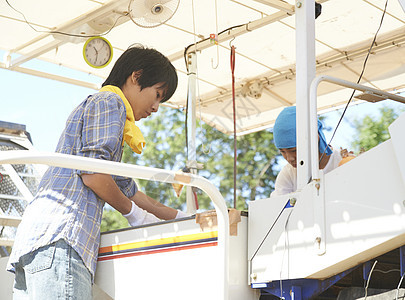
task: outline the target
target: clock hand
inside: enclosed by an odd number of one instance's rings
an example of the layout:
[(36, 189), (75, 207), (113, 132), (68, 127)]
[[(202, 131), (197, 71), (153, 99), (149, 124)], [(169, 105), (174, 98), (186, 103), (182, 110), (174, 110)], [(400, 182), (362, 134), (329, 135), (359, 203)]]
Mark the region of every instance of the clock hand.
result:
[(96, 57), (95, 61), (97, 62), (98, 56), (98, 52), (95, 46), (93, 47), (96, 53)]

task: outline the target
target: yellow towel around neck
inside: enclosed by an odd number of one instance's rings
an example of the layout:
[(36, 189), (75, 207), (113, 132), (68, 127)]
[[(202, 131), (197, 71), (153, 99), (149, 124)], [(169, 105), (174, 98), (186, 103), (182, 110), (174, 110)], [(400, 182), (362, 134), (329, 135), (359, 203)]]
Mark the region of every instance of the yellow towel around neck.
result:
[(113, 92), (119, 96), (122, 100), (125, 106), (126, 110), (126, 120), (124, 130), (124, 141), (131, 147), (133, 151), (139, 154), (142, 153), (143, 148), (144, 148), (146, 143), (144, 138), (139, 128), (135, 125), (135, 121), (132, 109), (129, 102), (126, 98), (121, 89), (115, 86), (110, 85), (106, 85), (100, 89), (100, 92), (105, 91)]

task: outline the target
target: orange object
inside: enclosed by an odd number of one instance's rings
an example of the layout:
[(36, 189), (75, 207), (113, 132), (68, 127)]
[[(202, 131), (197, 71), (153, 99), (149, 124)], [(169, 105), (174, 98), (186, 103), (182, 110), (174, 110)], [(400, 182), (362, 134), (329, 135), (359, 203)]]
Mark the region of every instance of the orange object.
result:
[(339, 166), (340, 166), (355, 158), (355, 156), (349, 156), (342, 158), (343, 159), (339, 162)]
[(182, 184), (174, 183), (172, 183), (172, 186), (176, 193), (177, 197), (180, 197), (181, 191), (182, 193), (183, 186)]
[(340, 166), (355, 158), (356, 157), (352, 151), (349, 152), (347, 149), (341, 149), (341, 153), (342, 159), (339, 163), (339, 167)]

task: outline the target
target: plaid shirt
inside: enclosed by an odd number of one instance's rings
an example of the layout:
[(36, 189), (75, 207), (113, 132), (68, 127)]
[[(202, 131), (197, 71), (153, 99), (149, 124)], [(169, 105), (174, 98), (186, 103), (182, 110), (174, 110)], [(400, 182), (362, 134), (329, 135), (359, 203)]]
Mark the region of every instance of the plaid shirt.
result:
[[(63, 239), (80, 255), (84, 263), (94, 277), (96, 267), (100, 236), (100, 226), (104, 203), (93, 191), (84, 185), (80, 175), (82, 171), (56, 167), (50, 167), (42, 179), (36, 196), (29, 204), (24, 213), (23, 219), (18, 229), (12, 253), (8, 263), (7, 269), (12, 272), (20, 257), (41, 247)], [(121, 161), (123, 132), (126, 118), (126, 112), (122, 100), (115, 93), (107, 92), (100, 92), (88, 97), (70, 115), (58, 144), (56, 152), (67, 154), (113, 161)], [(134, 180), (117, 176), (112, 176), (121, 190), (127, 197), (132, 197), (137, 190)]]

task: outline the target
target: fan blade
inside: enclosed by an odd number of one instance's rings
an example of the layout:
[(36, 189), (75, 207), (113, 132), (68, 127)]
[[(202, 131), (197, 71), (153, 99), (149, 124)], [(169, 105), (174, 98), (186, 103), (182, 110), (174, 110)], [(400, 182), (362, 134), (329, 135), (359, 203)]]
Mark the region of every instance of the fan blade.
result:
[(169, 2), (175, 2), (179, 0), (145, 0), (145, 4), (150, 7), (152, 7), (157, 4), (165, 4)]
[(146, 1), (136, 1), (132, 0), (129, 6), (130, 16), (133, 18), (142, 18), (146, 16), (151, 13), (151, 8), (147, 5)]

